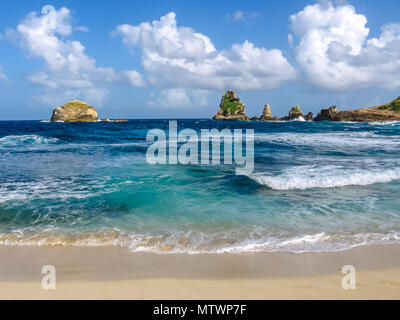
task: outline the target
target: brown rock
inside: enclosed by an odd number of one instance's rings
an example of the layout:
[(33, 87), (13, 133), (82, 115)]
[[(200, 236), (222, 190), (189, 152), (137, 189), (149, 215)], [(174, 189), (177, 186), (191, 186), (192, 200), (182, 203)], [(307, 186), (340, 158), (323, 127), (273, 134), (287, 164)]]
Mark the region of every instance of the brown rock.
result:
[(396, 121), (400, 120), (400, 97), (391, 102), (384, 105), (345, 111), (339, 111), (336, 106), (326, 109), (322, 109), (321, 111), (315, 119), (315, 121), (346, 121), (361, 122), (392, 121)]
[(281, 119), (284, 120), (294, 120), (299, 118), (302, 117), (304, 118), (304, 115), (301, 110), (300, 106), (296, 105), (298, 106), (294, 106), (289, 112), (288, 116), (287, 116)]
[(68, 122), (93, 122), (98, 120), (98, 115), (96, 109), (93, 107), (88, 105), (87, 103), (76, 100), (70, 102), (66, 104), (61, 107), (54, 109), (53, 114), (51, 120), (53, 122), (59, 121)]
[(314, 120), (317, 121), (341, 121), (339, 120), (338, 119), (338, 114), (339, 112), (336, 106), (332, 106), (332, 107), (324, 109), (321, 110), (321, 111)]
[(264, 121), (278, 121), (280, 120), (279, 117), (273, 116), (272, 111), (271, 113), (270, 105), (268, 104), (266, 104), (264, 108), (263, 113), (259, 120)]
[(304, 118), (306, 121), (310, 121), (314, 120), (314, 117), (312, 112), (309, 112), (308, 114), (304, 116)]

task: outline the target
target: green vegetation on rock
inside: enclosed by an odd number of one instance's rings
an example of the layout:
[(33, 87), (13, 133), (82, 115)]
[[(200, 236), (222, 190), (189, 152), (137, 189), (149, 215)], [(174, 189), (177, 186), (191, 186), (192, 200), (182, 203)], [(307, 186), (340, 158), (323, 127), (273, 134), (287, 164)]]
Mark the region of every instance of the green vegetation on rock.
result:
[(296, 113), (302, 113), (300, 106), (296, 105), (298, 106), (294, 106), (291, 110), (291, 112)]
[(222, 97), (218, 112), (213, 118), (215, 120), (243, 120), (245, 121), (249, 120), (245, 112), (245, 106), (243, 102), (241, 102), (240, 98), (236, 96), (236, 92), (232, 90), (228, 90)]
[(385, 105), (379, 106), (379, 109), (382, 110), (391, 110), (396, 112), (400, 112), (400, 97), (398, 97), (398, 98), (392, 101), (392, 102)]
[(221, 104), (221, 108), (224, 114), (229, 115), (235, 115), (242, 110), (243, 106), (243, 104), (239, 101), (232, 101), (230, 97), (228, 96), (224, 96)]

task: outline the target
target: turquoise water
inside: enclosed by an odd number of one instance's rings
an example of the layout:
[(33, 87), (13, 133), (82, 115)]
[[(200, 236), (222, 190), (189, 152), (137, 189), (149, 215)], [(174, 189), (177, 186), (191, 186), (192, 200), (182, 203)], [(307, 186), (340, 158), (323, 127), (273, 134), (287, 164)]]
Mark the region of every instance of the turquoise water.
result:
[(146, 135), (149, 129), (158, 128), (168, 131), (168, 120), (132, 120), (126, 123), (47, 123), (36, 121), (0, 122), (0, 244), (41, 246), (50, 245), (79, 246), (123, 246), (135, 251), (145, 251), (161, 253), (250, 252), (281, 251), (299, 252), (341, 250), (356, 246), (379, 243), (400, 243), (400, 123), (323, 123), (294, 121), (278, 123), (250, 122), (218, 122), (198, 119), (178, 121), (178, 129), (248, 129), (255, 129), (255, 170), (250, 176), (236, 176), (235, 165), (150, 165), (146, 163)]

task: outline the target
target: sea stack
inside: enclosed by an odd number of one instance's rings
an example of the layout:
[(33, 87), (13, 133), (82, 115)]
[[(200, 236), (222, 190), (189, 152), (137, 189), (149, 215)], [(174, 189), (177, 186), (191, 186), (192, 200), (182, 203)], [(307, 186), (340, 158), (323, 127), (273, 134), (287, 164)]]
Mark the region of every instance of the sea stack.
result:
[(51, 120), (53, 122), (61, 121), (66, 122), (91, 122), (98, 121), (98, 115), (96, 109), (88, 104), (82, 101), (74, 100), (58, 108), (54, 109), (53, 114)]
[(264, 121), (279, 121), (280, 119), (279, 117), (273, 116), (272, 112), (269, 104), (266, 104), (263, 111), (262, 115), (259, 120)]
[(293, 120), (297, 119), (301, 117), (304, 118), (304, 114), (303, 114), (299, 105), (296, 105), (290, 110), (288, 116), (281, 119), (284, 120)]
[(236, 96), (236, 92), (232, 90), (228, 90), (222, 97), (218, 112), (213, 118), (213, 120), (237, 120), (248, 121), (249, 119), (245, 112), (245, 106), (243, 102), (241, 102), (240, 98)]
[[(336, 121), (333, 119), (336, 119), (337, 115), (339, 112), (336, 106), (332, 106), (332, 107), (324, 109), (322, 109), (315, 119), (315, 121)], [(339, 121), (338, 119), (337, 121)]]

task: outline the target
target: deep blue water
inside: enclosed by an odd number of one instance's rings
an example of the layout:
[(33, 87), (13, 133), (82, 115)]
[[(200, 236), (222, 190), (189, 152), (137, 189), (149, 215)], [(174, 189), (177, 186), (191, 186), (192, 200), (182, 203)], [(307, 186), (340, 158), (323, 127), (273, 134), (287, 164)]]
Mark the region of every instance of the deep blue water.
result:
[(400, 243), (400, 123), (340, 123), (290, 122), (275, 123), (259, 122), (217, 122), (206, 120), (178, 120), (179, 129), (251, 129), (255, 129), (255, 170), (249, 177), (235, 175), (235, 165), (149, 165), (146, 161), (146, 133), (153, 128), (168, 130), (168, 120), (132, 120), (126, 123), (47, 123), (36, 121), (16, 121), (0, 122), (0, 245), (15, 245), (125, 246), (134, 251), (201, 253), (207, 252), (302, 251), (342, 250), (355, 246), (377, 243)]

